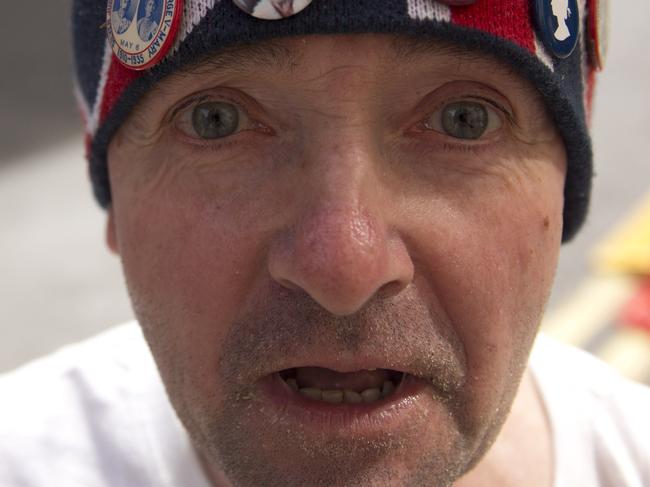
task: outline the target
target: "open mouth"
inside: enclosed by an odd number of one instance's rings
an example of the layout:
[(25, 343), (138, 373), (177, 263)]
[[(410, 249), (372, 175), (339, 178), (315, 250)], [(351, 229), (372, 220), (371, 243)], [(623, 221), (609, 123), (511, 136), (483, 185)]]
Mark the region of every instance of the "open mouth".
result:
[(437, 399), (430, 381), (406, 371), (373, 367), (369, 364), (364, 369), (362, 364), (340, 363), (327, 367), (323, 364), (287, 368), (264, 376), (258, 384), (262, 410), (270, 423), (289, 429), (298, 427), (303, 435), (311, 432), (320, 435), (334, 434), (338, 437), (363, 438), (379, 437), (389, 433), (398, 434), (403, 428), (407, 430), (425, 414), (432, 420), (439, 419), (442, 423), (449, 416), (444, 402)]
[(352, 372), (340, 372), (320, 367), (298, 367), (280, 371), (278, 375), (290, 390), (309, 400), (336, 405), (345, 404), (357, 405), (362, 404), (371, 404), (390, 399), (402, 385), (407, 374), (389, 369), (371, 369)]

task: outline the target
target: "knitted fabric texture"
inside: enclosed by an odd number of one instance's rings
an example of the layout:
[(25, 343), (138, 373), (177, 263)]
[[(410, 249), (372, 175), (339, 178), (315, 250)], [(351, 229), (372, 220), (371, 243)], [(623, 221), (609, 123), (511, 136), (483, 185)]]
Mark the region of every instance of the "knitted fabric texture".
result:
[(171, 50), (162, 62), (147, 71), (134, 71), (123, 66), (113, 54), (106, 35), (106, 1), (90, 0), (73, 0), (73, 31), (77, 94), (86, 127), (87, 154), (95, 197), (104, 208), (112, 202), (107, 163), (107, 149), (111, 139), (141, 97), (165, 76), (188, 67), (226, 47), (278, 37), (314, 34), (361, 33), (391, 33), (427, 37), (454, 43), (512, 65), (512, 70), (530, 81), (540, 92), (565, 143), (568, 164), (565, 194), (563, 242), (570, 240), (584, 222), (588, 208), (592, 175), (592, 154), (587, 122), (595, 76), (586, 52), (585, 32), (587, 20), (585, 0), (578, 0), (582, 26), (579, 45), (568, 58), (555, 58), (545, 50), (537, 34), (532, 12), (532, 0), (478, 0), (471, 6), (450, 7), (432, 0), (317, 0), (294, 17), (274, 21), (259, 20), (245, 13), (230, 0), (185, 0), (179, 34)]

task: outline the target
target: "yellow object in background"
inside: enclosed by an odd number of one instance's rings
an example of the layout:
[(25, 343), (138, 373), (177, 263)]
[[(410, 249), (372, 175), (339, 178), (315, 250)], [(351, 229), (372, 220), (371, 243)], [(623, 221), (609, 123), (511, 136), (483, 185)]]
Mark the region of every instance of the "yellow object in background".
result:
[(650, 193), (644, 199), (640, 207), (636, 210), (601, 244), (595, 249), (594, 256), (596, 268), (600, 271), (633, 274), (650, 276)]

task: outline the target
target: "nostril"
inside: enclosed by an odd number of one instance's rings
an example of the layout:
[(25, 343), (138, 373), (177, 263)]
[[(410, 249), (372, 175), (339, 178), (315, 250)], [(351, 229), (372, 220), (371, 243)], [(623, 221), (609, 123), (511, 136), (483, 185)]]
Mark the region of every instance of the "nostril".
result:
[(277, 278), (276, 281), (277, 282), (283, 287), (292, 291), (303, 291), (301, 287), (295, 283), (288, 279), (282, 278)]
[(384, 298), (387, 298), (398, 295), (406, 286), (406, 283), (396, 280), (391, 281), (385, 284), (377, 291), (377, 295), (378, 295)]

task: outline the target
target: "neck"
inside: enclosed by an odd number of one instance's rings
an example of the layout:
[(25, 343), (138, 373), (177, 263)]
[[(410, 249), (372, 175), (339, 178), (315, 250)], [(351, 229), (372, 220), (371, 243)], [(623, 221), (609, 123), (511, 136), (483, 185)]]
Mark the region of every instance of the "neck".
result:
[(531, 487), (553, 487), (553, 451), (550, 424), (539, 392), (529, 370), (526, 370), (509, 416), (495, 442), (488, 452), (475, 468), (459, 480), (453, 487), (512, 487), (524, 485)]

